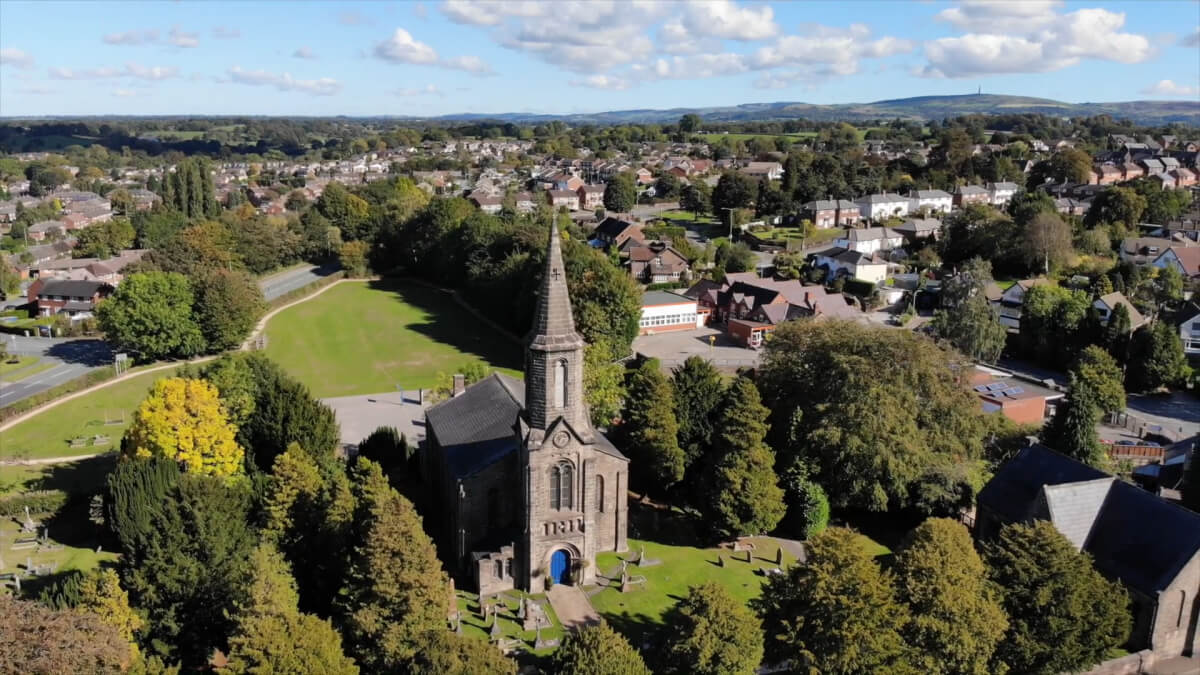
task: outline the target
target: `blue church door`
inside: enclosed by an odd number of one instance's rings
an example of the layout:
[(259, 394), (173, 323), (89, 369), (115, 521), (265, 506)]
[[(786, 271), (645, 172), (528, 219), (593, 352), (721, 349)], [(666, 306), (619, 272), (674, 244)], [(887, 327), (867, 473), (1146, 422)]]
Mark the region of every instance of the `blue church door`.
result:
[(552, 554), (550, 569), (550, 575), (555, 584), (564, 584), (568, 583), (569, 559), (569, 555), (566, 550), (559, 549)]

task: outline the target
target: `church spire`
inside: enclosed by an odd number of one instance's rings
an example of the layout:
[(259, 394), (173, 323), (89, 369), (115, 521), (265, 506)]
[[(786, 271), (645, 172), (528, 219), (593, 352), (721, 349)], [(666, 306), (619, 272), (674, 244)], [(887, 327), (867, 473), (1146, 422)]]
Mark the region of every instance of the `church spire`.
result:
[(562, 257), (560, 238), (556, 222), (557, 215), (552, 221), (542, 286), (531, 334), (530, 349), (537, 350), (555, 350), (579, 347), (583, 346), (583, 340), (576, 332)]
[(548, 430), (559, 418), (563, 419), (578, 433), (590, 436), (590, 420), (583, 394), (584, 340), (576, 331), (570, 302), (558, 228), (552, 221), (546, 257), (543, 281), (528, 345), (525, 382), (525, 407), (527, 422), (540, 444), (540, 434)]

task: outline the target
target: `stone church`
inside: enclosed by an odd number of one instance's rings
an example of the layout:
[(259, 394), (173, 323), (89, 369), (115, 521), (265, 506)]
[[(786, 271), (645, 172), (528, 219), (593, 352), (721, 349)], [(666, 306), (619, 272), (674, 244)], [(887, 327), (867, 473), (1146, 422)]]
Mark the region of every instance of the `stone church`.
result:
[(453, 397), (428, 409), (426, 416), (426, 442), (420, 454), (421, 471), (431, 492), (429, 516), (441, 554), (461, 578), (473, 580), (479, 593), (488, 594), (514, 588), (540, 593), (552, 584), (594, 584), (596, 553), (604, 551), (626, 551), (628, 459), (592, 426), (583, 393), (584, 339), (575, 331), (557, 227), (552, 225), (541, 292), (526, 350), (524, 383), (498, 372), (455, 393)]

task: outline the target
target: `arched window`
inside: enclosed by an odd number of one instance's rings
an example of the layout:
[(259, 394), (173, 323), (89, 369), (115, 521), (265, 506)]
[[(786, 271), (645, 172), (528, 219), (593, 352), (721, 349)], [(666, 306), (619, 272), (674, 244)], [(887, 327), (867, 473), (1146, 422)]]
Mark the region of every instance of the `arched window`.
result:
[(573, 468), (568, 462), (562, 462), (552, 468), (550, 476), (550, 507), (557, 510), (569, 510), (573, 508)]
[(555, 363), (554, 376), (554, 383), (555, 399), (554, 404), (556, 408), (564, 408), (567, 404), (567, 364), (565, 360), (560, 360)]
[(503, 578), (503, 561), (497, 559), (494, 563), (494, 574), (497, 579)]
[(604, 482), (603, 476), (597, 474), (596, 479), (596, 508), (597, 512), (602, 513), (605, 511), (605, 505)]

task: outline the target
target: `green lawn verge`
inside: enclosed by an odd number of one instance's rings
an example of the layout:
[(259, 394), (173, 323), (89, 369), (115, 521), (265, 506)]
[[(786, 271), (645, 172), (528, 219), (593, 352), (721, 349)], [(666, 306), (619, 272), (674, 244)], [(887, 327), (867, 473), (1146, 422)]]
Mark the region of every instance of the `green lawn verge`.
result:
[[(597, 575), (607, 578), (618, 578), (622, 558), (634, 559), (642, 546), (648, 560), (661, 560), (660, 564), (647, 567), (627, 566), (630, 577), (646, 576), (644, 587), (623, 594), (615, 588), (604, 588), (590, 597), (592, 605), (615, 628), (625, 634), (635, 645), (640, 644), (663, 625), (664, 616), (692, 587), (711, 580), (720, 584), (739, 602), (746, 603), (760, 595), (764, 578), (758, 570), (777, 567), (775, 560), (778, 543), (770, 537), (753, 538), (756, 546), (750, 563), (745, 562), (745, 553), (734, 554), (730, 549), (705, 548), (667, 545), (649, 541), (629, 540), (630, 554), (602, 553), (597, 556)], [(785, 551), (783, 568), (795, 562), (795, 557)], [(723, 567), (717, 564), (719, 554), (724, 560)]]
[[(0, 433), (0, 459), (31, 459), (91, 454), (109, 451), (118, 446), (134, 410), (157, 379), (170, 376), (175, 370), (168, 369), (140, 375), (85, 395), (40, 413)], [(96, 435), (107, 435), (110, 441), (108, 445), (94, 446), (90, 440)], [(79, 436), (90, 439), (84, 447), (71, 448), (71, 441)], [(106, 421), (120, 420), (124, 421), (106, 425)]]
[[(13, 372), (27, 367), (37, 362), (39, 358), (35, 356), (20, 356), (14, 360), (6, 360), (0, 363), (0, 378)], [(10, 378), (3, 381), (13, 381)]]
[(265, 329), (268, 343), (265, 353), (322, 398), (394, 391), (398, 384), (406, 389), (429, 388), (435, 385), (438, 373), (451, 373), (467, 362), (480, 359), (501, 371), (517, 375), (521, 362), (520, 347), (462, 308), (446, 292), (403, 281), (343, 282), (312, 299), (281, 311), (268, 322)]

